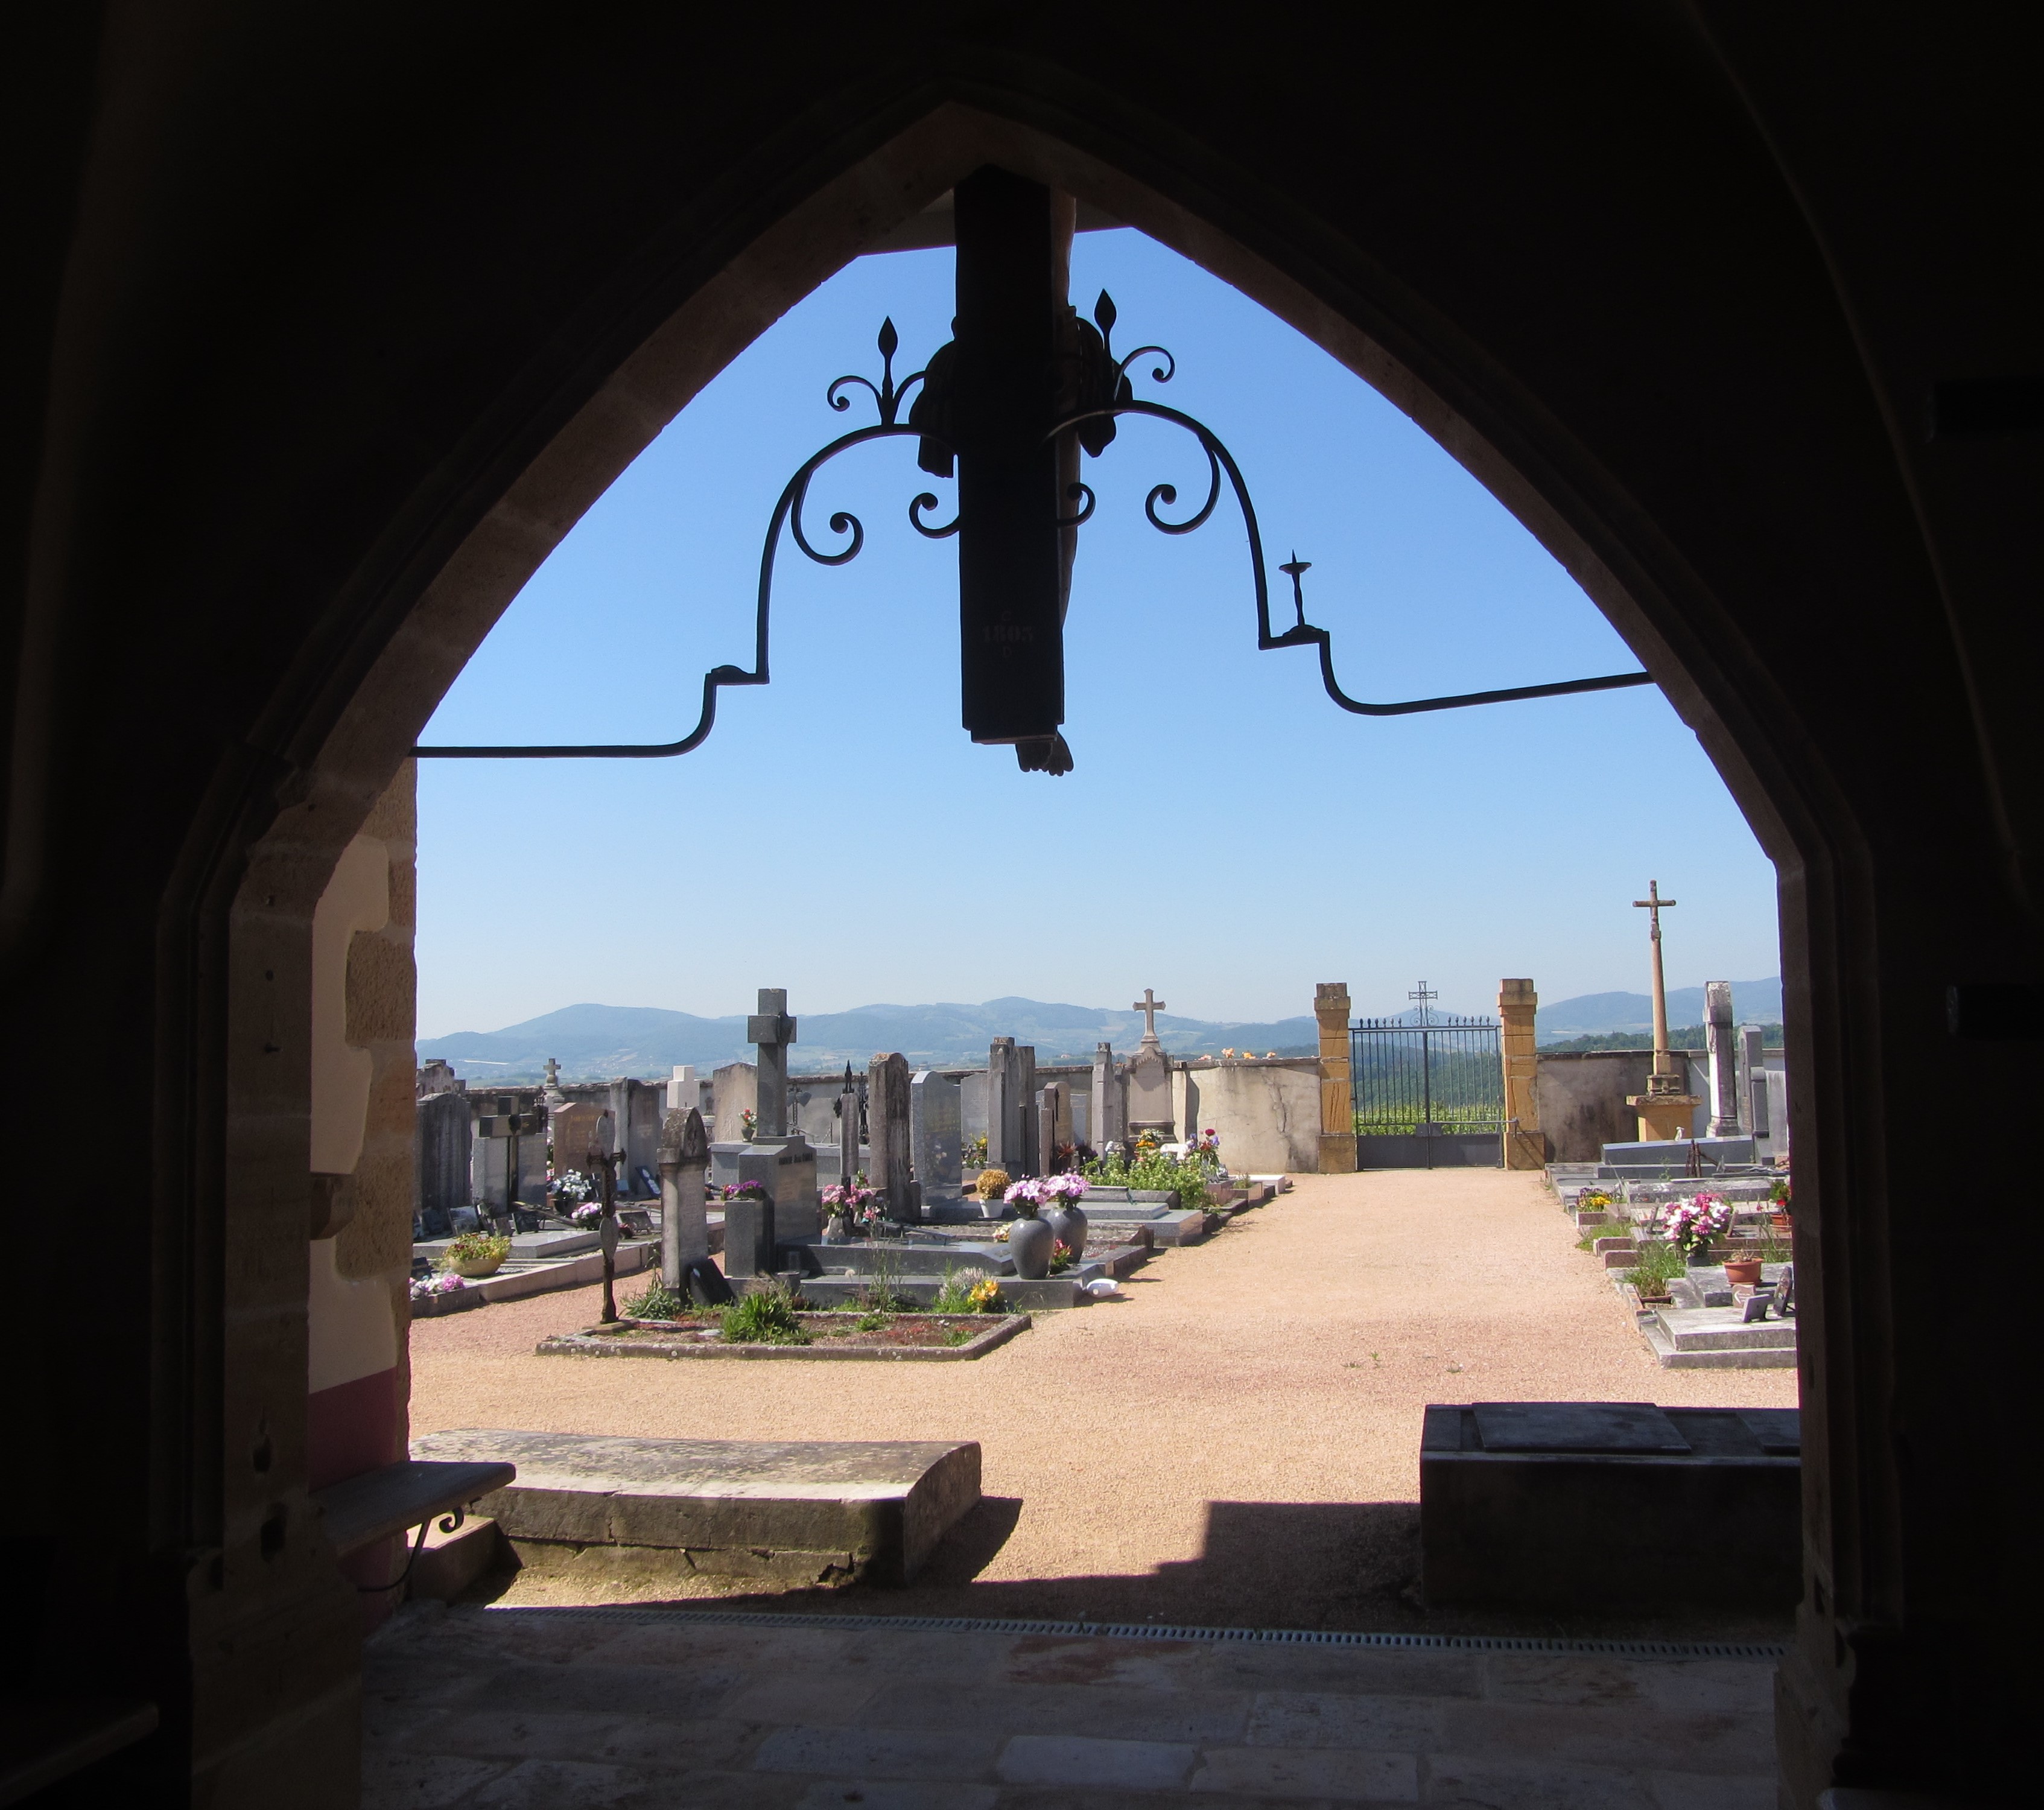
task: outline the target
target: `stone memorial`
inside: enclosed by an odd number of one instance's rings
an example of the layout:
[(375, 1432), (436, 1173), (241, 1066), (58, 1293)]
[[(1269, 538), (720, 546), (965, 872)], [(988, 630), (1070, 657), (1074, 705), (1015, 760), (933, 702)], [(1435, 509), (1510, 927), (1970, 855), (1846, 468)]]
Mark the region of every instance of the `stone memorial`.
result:
[(1701, 1102), (1686, 1091), (1686, 1066), (1669, 1048), (1662, 947), (1662, 911), (1675, 907), (1678, 901), (1660, 897), (1657, 882), (1650, 882), (1648, 898), (1634, 901), (1635, 908), (1649, 909), (1654, 1059), (1645, 1094), (1627, 1096), (1627, 1104), (1637, 1112), (1639, 1139), (1643, 1142), (1686, 1138), (1692, 1132), (1694, 1111)]
[(899, 1052), (873, 1057), (867, 1073), (866, 1113), (870, 1155), (869, 1182), (882, 1197), (887, 1216), (897, 1224), (910, 1224), (920, 1221), (917, 1192), (910, 1166), (911, 1130), (910, 1072), (906, 1060)]
[(1170, 1060), (1155, 1033), (1155, 1013), (1166, 1008), (1166, 1002), (1155, 998), (1154, 990), (1146, 987), (1143, 998), (1133, 1003), (1132, 1009), (1143, 1013), (1146, 1027), (1136, 1051), (1127, 1066), (1125, 1128), (1130, 1134), (1146, 1129), (1169, 1135), (1174, 1128)]
[(993, 1038), (989, 1047), (986, 1086), (988, 1164), (1017, 1177), (1027, 1172), (1023, 1126), (1027, 1096), (1024, 1093), (1020, 1053), (1012, 1037)]
[(1087, 1140), (1097, 1150), (1104, 1151), (1108, 1144), (1126, 1142), (1126, 1113), (1123, 1079), (1116, 1066), (1110, 1043), (1097, 1043), (1093, 1062)]
[[(670, 1081), (667, 1084), (667, 1109), (670, 1112), (699, 1109), (701, 1105), (701, 1087), (694, 1065), (673, 1065)], [(663, 1122), (663, 1144), (666, 1128)]]
[(1040, 1171), (1048, 1174), (1055, 1166), (1055, 1153), (1060, 1140), (1058, 1135), (1061, 1088), (1055, 1081), (1038, 1091), (1035, 1099), (1036, 1149), (1042, 1153)]
[(797, 1041), (797, 1020), (786, 1013), (786, 990), (762, 988), (758, 993), (758, 1012), (748, 1018), (747, 1039), (758, 1050), (755, 1140), (787, 1136), (788, 1050)]
[(914, 1173), (921, 1186), (924, 1212), (957, 1203), (961, 1195), (962, 1121), (960, 1083), (935, 1070), (917, 1071), (910, 1082), (910, 1159)]
[(664, 1119), (659, 1161), (662, 1205), (661, 1270), (663, 1282), (670, 1290), (679, 1292), (690, 1266), (709, 1255), (705, 1196), (709, 1150), (700, 1112), (693, 1106), (669, 1112)]
[(1756, 1139), (1769, 1138), (1771, 1119), (1769, 1107), (1763, 1028), (1757, 1024), (1746, 1024), (1739, 1030), (1741, 1080), (1740, 1097), (1746, 1113), (1745, 1128)]
[(1729, 982), (1713, 982), (1706, 984), (1706, 1024), (1712, 1113), (1708, 1129), (1712, 1137), (1737, 1136), (1742, 1130), (1731, 990)]
[(599, 1141), (601, 1121), (609, 1116), (592, 1103), (568, 1102), (553, 1112), (550, 1126), (553, 1170), (556, 1176), (573, 1170), (589, 1176), (594, 1173), (594, 1155), (603, 1153), (604, 1147)]
[(862, 1101), (847, 1062), (843, 1086), (836, 1101), (835, 1124), (838, 1147), (838, 1182), (842, 1185), (851, 1185), (862, 1166)]

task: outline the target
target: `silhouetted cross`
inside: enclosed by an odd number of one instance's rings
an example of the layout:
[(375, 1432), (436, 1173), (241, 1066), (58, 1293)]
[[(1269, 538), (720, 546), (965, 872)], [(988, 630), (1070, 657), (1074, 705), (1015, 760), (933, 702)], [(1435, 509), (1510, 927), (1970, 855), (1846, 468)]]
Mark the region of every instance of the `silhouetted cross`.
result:
[(1636, 909), (1649, 909), (1651, 913), (1650, 940), (1657, 942), (1662, 938), (1658, 913), (1662, 909), (1672, 909), (1678, 903), (1675, 900), (1660, 900), (1658, 893), (1658, 881), (1650, 881), (1650, 898), (1633, 902)]

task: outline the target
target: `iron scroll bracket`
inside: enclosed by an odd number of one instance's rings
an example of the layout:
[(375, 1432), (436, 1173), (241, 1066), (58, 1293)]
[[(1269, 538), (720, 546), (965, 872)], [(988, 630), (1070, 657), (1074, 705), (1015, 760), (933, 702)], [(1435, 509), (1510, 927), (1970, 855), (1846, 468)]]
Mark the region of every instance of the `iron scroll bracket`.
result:
[[(810, 485), (822, 467), (855, 447), (886, 439), (913, 438), (956, 452), (932, 426), (900, 420), (902, 403), (928, 374), (919, 371), (896, 384), (891, 370), (898, 339), (891, 320), (884, 322), (877, 342), (884, 358), (882, 383), (855, 375), (837, 378), (825, 393), (829, 407), (841, 413), (851, 405), (848, 390), (862, 386), (873, 395), (880, 420), (835, 439), (809, 457), (787, 482), (774, 507), (763, 547), (756, 598), (753, 664), (748, 668), (722, 663), (704, 674), (701, 712), (694, 728), (674, 741), (656, 744), (419, 745), (412, 751), (417, 757), (444, 759), (663, 759), (689, 754), (705, 742), (713, 728), (721, 690), (768, 685), (770, 601), (778, 551), (785, 529), (806, 556), (820, 566), (840, 567), (856, 557), (865, 543), (863, 523), (847, 510), (832, 512), (828, 530), (849, 540), (834, 551), (813, 544), (802, 520)], [(1385, 703), (1371, 703), (1349, 696), (1335, 676), (1330, 631), (1306, 622), (1301, 577), (1311, 565), (1296, 558), (1278, 568), (1292, 578), (1296, 622), (1274, 633), (1262, 534), (1249, 491), (1234, 457), (1211, 428), (1183, 412), (1159, 404), (1118, 398), (1113, 404), (1071, 413), (1050, 428), (1047, 440), (1074, 432), (1086, 422), (1135, 415), (1183, 428), (1197, 439), (1208, 459), (1209, 485), (1204, 501), (1189, 517), (1174, 521), (1158, 512), (1178, 502), (1177, 488), (1166, 482), (1151, 487), (1143, 505), (1147, 517), (1160, 532), (1174, 536), (1192, 532), (1209, 520), (1219, 502), (1224, 475), (1238, 505), (1247, 536), (1260, 651), (1310, 645), (1317, 648), (1322, 683), (1331, 700), (1351, 714), (1383, 717), (1633, 687), (1654, 682), (1643, 671)], [(942, 540), (958, 532), (959, 519), (933, 526), (924, 517), (939, 505), (936, 494), (924, 491), (909, 503), (909, 524), (927, 539)], [(1165, 382), (1176, 372), (1169, 352), (1145, 346), (1118, 360), (1107, 350), (1120, 398), (1128, 396), (1127, 367), (1140, 356), (1155, 352), (1168, 361), (1151, 374)], [(1066, 493), (1078, 510), (1055, 525), (1074, 529), (1091, 518), (1097, 501), (1089, 486), (1074, 481)], [(1113, 321), (1112, 304), (1104, 291), (1097, 312), (1106, 351)]]

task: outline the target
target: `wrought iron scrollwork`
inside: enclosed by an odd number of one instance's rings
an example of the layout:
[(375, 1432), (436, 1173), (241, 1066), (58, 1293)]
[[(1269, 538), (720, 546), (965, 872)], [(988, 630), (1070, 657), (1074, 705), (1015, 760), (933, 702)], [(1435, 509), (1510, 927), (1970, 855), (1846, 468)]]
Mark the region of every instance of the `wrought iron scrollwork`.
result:
[[(1048, 431), (1048, 440), (1073, 435), (1087, 454), (1097, 457), (1114, 439), (1116, 421), (1129, 416), (1161, 421), (1193, 434), (1208, 460), (1208, 490), (1191, 516), (1174, 521), (1159, 513), (1178, 504), (1178, 488), (1167, 482), (1151, 486), (1143, 504), (1145, 517), (1158, 532), (1177, 536), (1194, 532), (1213, 517), (1225, 480), (1239, 506), (1248, 542), (1260, 650), (1315, 646), (1327, 694), (1345, 711), (1369, 717), (1387, 717), (1650, 684), (1645, 671), (1382, 704), (1350, 697), (1335, 678), (1330, 632), (1306, 622), (1301, 581), (1311, 563), (1293, 559), (1278, 569), (1292, 578), (1296, 623), (1274, 633), (1260, 528), (1247, 485), (1231, 452), (1209, 428), (1184, 412), (1135, 398), (1129, 367), (1147, 356), (1161, 359), (1149, 375), (1161, 384), (1176, 376), (1176, 359), (1166, 348), (1146, 344), (1117, 357), (1111, 338), (1118, 313), (1105, 289), (1097, 300), (1092, 324), (1074, 319), (1074, 389), (1079, 402)], [(828, 530), (847, 542), (834, 551), (815, 544), (803, 520), (811, 483), (821, 468), (851, 448), (886, 439), (915, 438), (922, 469), (947, 478), (954, 472), (957, 451), (948, 439), (951, 371), (955, 346), (942, 346), (925, 367), (897, 382), (893, 368), (900, 336), (889, 317), (876, 337), (883, 365), (879, 383), (857, 373), (840, 375), (826, 388), (825, 402), (834, 413), (848, 413), (856, 388), (869, 392), (878, 420), (838, 437), (813, 454), (790, 478), (775, 505), (763, 548), (756, 599), (753, 666), (718, 665), (705, 674), (700, 718), (690, 732), (670, 744), (417, 747), (417, 755), (443, 758), (665, 758), (688, 753), (701, 744), (713, 728), (720, 690), (769, 683), (769, 617), (777, 554), (784, 529), (805, 556), (822, 567), (842, 567), (857, 557), (866, 541), (863, 522), (848, 510), (832, 511)], [(938, 525), (926, 519), (940, 506), (936, 493), (920, 491), (908, 504), (909, 523), (924, 538), (942, 540), (959, 532), (960, 517)], [(1064, 490), (1077, 513), (1055, 519), (1057, 529), (1075, 529), (1093, 517), (1098, 499), (1090, 486), (1074, 480)], [(912, 390), (918, 392), (905, 421), (901, 410)]]

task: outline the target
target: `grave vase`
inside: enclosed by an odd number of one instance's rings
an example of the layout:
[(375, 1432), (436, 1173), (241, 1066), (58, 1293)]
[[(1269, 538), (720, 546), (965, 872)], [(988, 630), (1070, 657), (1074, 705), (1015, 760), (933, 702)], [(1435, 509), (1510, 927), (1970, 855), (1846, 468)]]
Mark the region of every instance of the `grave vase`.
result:
[(1024, 1279), (1040, 1279), (1047, 1276), (1055, 1235), (1051, 1225), (1041, 1218), (1020, 1217), (1009, 1228), (1008, 1246), (1018, 1277)]
[(1084, 1211), (1075, 1202), (1068, 1205), (1061, 1203), (1043, 1210), (1040, 1217), (1050, 1228), (1055, 1241), (1062, 1242), (1070, 1249), (1075, 1261), (1083, 1255), (1089, 1223)]

